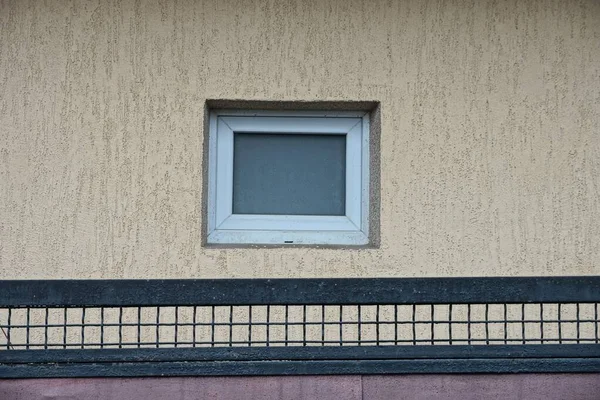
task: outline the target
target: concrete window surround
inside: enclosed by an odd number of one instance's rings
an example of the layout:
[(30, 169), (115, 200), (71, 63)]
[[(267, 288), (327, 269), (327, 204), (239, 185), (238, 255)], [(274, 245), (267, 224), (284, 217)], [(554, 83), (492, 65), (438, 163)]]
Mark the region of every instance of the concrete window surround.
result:
[[(221, 100), (207, 100), (205, 108), (203, 183), (203, 246), (253, 246), (368, 247), (379, 247), (379, 159), (380, 115), (378, 102), (277, 102)], [(309, 133), (343, 135), (346, 139), (346, 201), (345, 215), (338, 216), (278, 215), (239, 215), (233, 213), (233, 144), (234, 132), (267, 132), (297, 135)]]

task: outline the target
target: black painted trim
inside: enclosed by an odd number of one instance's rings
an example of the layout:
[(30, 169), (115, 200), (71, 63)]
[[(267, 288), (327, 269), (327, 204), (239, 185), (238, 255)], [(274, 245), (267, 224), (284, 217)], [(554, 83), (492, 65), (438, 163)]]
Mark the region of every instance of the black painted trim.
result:
[[(539, 345), (421, 346), (374, 346), (179, 348), (139, 349), (4, 350), (0, 351), (0, 378), (180, 376), (251, 375), (374, 374), (447, 373), (515, 373), (600, 372), (600, 345), (596, 344)], [(410, 304), (425, 304), (600, 303), (600, 277), (502, 278), (326, 279), (234, 280), (90, 280), (30, 281), (0, 281), (0, 307), (112, 307), (232, 305), (314, 305), (359, 304), (363, 305)]]
[(0, 378), (94, 377), (188, 376), (316, 375), (331, 374), (399, 374), (470, 373), (567, 373), (600, 372), (600, 345), (529, 345), (465, 346), (449, 346), (348, 347), (334, 348), (309, 347), (303, 348), (135, 349), (52, 350), (8, 351), (0, 352)]
[(549, 344), (547, 345), (474, 345), (394, 346), (289, 347), (260, 347), (202, 348), (91, 349), (45, 350), (14, 350), (0, 351), (0, 364), (62, 363), (147, 362), (208, 361), (270, 361), (293, 360), (332, 360), (449, 359), (486, 359), (509, 358), (515, 359), (536, 358), (600, 358), (600, 345), (592, 344), (579, 344), (567, 345)]
[(428, 304), (443, 303), (466, 304), (489, 303), (531, 303), (548, 302), (559, 303), (580, 302), (600, 302), (600, 277), (536, 277), (520, 278), (516, 277), (488, 278), (400, 278), (314, 279), (162, 280), (16, 280), (0, 281), (0, 307), (17, 307), (26, 306), (41, 307), (84, 306), (88, 307), (147, 306), (258, 305), (264, 304), (277, 305), (291, 304), (321, 305), (358, 304), (366, 305), (385, 304)]
[(274, 361), (238, 361), (178, 362), (58, 364), (26, 364), (0, 365), (0, 378), (63, 378), (86, 377), (200, 376), (247, 376), (270, 375), (345, 375), (360, 374), (364, 375), (381, 374), (447, 374), (494, 373), (581, 373), (600, 372), (600, 358), (578, 358), (524, 359), (502, 358), (504, 359), (428, 359), (406, 360), (346, 360), (292, 361), (288, 360)]

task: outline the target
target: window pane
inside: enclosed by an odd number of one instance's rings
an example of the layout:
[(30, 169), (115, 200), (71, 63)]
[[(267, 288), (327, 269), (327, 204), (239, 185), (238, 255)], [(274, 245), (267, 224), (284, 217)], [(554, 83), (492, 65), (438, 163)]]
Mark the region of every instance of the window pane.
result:
[(234, 133), (233, 214), (315, 215), (345, 215), (345, 159), (346, 137), (341, 135), (276, 134)]

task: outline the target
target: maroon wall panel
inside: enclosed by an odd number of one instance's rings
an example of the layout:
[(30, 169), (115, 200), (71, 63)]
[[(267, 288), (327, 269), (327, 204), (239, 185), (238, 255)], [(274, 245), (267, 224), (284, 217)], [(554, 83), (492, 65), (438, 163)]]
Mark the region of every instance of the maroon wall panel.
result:
[(363, 398), (381, 400), (385, 399), (436, 400), (567, 400), (600, 400), (600, 374), (513, 374), (509, 375), (417, 375), (395, 376), (363, 376)]
[(156, 399), (179, 400), (229, 399), (242, 400), (273, 400), (277, 399), (294, 400), (314, 399), (325, 400), (379, 400), (402, 399), (418, 400), (443, 399), (478, 400), (483, 399), (518, 400), (600, 400), (600, 374), (520, 374), (516, 375), (416, 375), (394, 376), (305, 376), (283, 377), (208, 377), (186, 378), (138, 378), (48, 379), (16, 380), (0, 380), (0, 400), (79, 400), (152, 400)]
[(239, 400), (274, 400), (278, 399), (295, 400), (313, 399), (332, 400), (361, 400), (361, 376), (294, 376), (292, 377), (207, 377), (185, 378), (136, 378), (132, 379), (120, 378), (55, 379), (15, 380), (0, 380), (0, 400), (35, 400), (39, 399), (50, 400), (152, 400), (156, 399), (175, 400), (206, 400), (210, 399)]

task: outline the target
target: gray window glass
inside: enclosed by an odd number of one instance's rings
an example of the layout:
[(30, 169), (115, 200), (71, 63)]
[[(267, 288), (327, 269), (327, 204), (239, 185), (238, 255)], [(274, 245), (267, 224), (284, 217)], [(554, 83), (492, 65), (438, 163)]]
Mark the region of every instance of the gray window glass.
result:
[(234, 133), (233, 214), (311, 215), (345, 215), (345, 161), (346, 135), (276, 134)]

